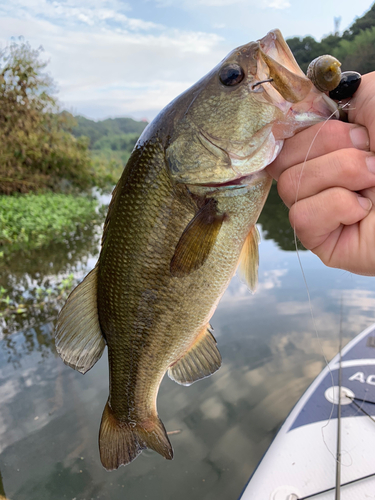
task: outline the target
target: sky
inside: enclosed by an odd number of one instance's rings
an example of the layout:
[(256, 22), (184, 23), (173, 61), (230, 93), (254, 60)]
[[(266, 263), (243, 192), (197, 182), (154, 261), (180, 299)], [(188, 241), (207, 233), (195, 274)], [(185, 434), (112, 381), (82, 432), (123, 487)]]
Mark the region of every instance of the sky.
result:
[(279, 28), (285, 37), (312, 35), (317, 40), (334, 30), (334, 17), (341, 17), (340, 30), (342, 31), (371, 7), (373, 0), (315, 0), (311, 3), (304, 0), (49, 0), (0, 0), (0, 48), (4, 48), (13, 38), (21, 36), (34, 48), (43, 47), (42, 59), (49, 61), (47, 69), (58, 89), (57, 96), (62, 108), (95, 120), (111, 117), (128, 116), (138, 119), (151, 119), (174, 98), (193, 84), (217, 64), (230, 51), (236, 47), (262, 37), (272, 28)]

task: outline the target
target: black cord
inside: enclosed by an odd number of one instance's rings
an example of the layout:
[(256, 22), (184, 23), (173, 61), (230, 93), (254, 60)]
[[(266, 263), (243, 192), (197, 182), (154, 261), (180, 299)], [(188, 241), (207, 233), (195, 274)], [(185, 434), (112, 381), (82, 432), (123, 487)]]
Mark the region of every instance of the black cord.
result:
[[(375, 404), (375, 402), (367, 400), (365, 400), (360, 398), (354, 397), (350, 397), (351, 400), (354, 400), (370, 404)], [(347, 397), (349, 397), (348, 395)]]
[[(335, 490), (335, 486), (319, 492), (315, 493), (314, 493), (304, 497), (300, 497), (296, 500), (307, 500), (314, 497), (330, 491), (334, 491)], [(371, 477), (375, 476), (375, 472), (366, 476), (344, 483), (339, 486), (343, 487), (355, 483), (359, 481), (367, 479)]]
[(348, 397), (351, 399), (353, 404), (361, 411), (367, 416), (374, 422), (375, 422), (375, 419), (368, 413), (359, 405), (353, 400), (358, 398), (351, 398), (349, 397), (351, 396), (346, 396)]

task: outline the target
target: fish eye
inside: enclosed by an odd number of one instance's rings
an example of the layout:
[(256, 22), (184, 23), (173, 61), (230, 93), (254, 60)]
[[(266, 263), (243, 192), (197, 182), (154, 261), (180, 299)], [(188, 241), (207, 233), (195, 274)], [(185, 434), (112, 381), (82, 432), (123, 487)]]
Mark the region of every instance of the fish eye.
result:
[(229, 64), (222, 67), (219, 72), (219, 78), (222, 84), (226, 86), (234, 86), (240, 83), (243, 79), (245, 75), (242, 67), (236, 64)]

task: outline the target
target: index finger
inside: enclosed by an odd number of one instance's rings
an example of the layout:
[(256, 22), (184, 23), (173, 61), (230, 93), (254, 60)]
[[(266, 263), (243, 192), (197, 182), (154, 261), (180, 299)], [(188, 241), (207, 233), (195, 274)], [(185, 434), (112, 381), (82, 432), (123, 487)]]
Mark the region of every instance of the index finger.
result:
[(326, 122), (320, 123), (300, 132), (293, 137), (285, 141), (284, 146), (280, 154), (271, 165), (267, 167), (268, 173), (277, 180), (284, 171), (291, 166), (302, 163), (306, 160), (310, 160), (337, 150), (348, 148), (355, 148), (365, 150), (369, 150), (369, 138), (366, 128), (355, 124), (350, 124), (335, 120), (331, 120)]

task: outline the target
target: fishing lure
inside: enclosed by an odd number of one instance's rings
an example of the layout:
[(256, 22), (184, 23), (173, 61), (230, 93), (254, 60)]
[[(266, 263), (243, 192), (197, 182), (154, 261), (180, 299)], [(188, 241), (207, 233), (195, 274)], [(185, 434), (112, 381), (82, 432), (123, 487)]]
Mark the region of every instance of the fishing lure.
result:
[(359, 72), (351, 71), (341, 72), (340, 68), (341, 64), (336, 58), (330, 55), (323, 55), (314, 59), (309, 65), (307, 71), (307, 75), (317, 89), (323, 92), (328, 92), (330, 98), (337, 101), (341, 101), (352, 97), (359, 87), (361, 82), (361, 76)]
[(359, 87), (361, 82), (361, 77), (360, 73), (353, 71), (347, 71), (342, 73), (339, 85), (336, 88), (329, 92), (329, 97), (334, 100), (339, 101), (352, 97)]

